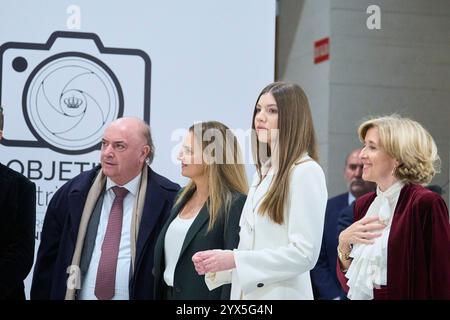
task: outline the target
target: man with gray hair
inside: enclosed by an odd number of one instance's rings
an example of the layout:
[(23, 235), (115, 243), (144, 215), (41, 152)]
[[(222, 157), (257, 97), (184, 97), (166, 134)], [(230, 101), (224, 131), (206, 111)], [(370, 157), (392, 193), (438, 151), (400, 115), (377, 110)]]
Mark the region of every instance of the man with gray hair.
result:
[(311, 272), (311, 277), (315, 298), (322, 300), (340, 299), (345, 298), (345, 294), (341, 288), (336, 275), (337, 248), (338, 242), (338, 223), (341, 212), (352, 204), (355, 199), (364, 194), (375, 189), (375, 184), (362, 180), (363, 163), (359, 157), (361, 150), (359, 148), (350, 152), (346, 158), (344, 170), (344, 177), (347, 183), (347, 187), (348, 191), (332, 198), (328, 200), (325, 216), (324, 230), (320, 255), (317, 264)]
[(34, 274), (31, 292), (31, 299), (59, 299), (108, 300), (153, 299), (154, 278), (152, 274), (155, 242), (158, 235), (171, 210), (179, 186), (155, 172), (148, 166), (153, 159), (154, 149), (148, 125), (138, 118), (121, 118), (112, 122), (106, 129), (102, 139), (101, 156), (101, 166), (80, 174), (61, 187), (53, 197), (47, 209)]

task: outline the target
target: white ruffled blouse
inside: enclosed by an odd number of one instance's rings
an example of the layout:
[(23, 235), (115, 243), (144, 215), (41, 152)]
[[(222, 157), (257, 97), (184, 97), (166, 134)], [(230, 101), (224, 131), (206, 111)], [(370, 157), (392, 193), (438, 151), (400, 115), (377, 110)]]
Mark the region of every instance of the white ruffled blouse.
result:
[(387, 259), (388, 241), (391, 225), (393, 215), (401, 190), (405, 184), (401, 181), (397, 181), (384, 192), (377, 188), (377, 195), (367, 211), (366, 216), (379, 216), (379, 220), (387, 226), (381, 231), (382, 235), (374, 240), (374, 244), (354, 244), (350, 256), (353, 260), (346, 274), (348, 280), (347, 284), (349, 287), (348, 298), (354, 300), (369, 300), (373, 299), (373, 289), (387, 284)]

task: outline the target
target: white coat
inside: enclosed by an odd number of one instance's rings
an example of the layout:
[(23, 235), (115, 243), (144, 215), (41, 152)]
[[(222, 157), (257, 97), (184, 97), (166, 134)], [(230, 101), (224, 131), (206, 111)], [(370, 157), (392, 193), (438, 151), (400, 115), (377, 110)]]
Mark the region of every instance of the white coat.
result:
[(292, 169), (290, 178), (288, 198), (285, 207), (284, 223), (280, 225), (275, 223), (266, 215), (262, 215), (258, 213), (259, 206), (268, 190), (274, 176), (272, 168), (258, 186), (259, 176), (255, 173), (240, 220), (240, 240), (238, 248), (234, 250), (236, 268), (232, 270), (207, 274), (205, 280), (210, 290), (225, 283), (232, 282), (231, 299), (255, 300), (260, 299), (313, 299), (313, 295), (309, 271), (315, 266), (320, 252), (324, 223), (326, 204), (328, 196), (324, 174), (322, 168), (308, 156), (304, 156)]

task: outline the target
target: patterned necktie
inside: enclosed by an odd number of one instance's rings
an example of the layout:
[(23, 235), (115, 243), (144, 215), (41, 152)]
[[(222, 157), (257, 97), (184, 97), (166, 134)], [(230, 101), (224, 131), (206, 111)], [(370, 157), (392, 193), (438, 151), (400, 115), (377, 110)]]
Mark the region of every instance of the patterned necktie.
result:
[(100, 300), (107, 300), (112, 298), (115, 293), (115, 281), (117, 262), (121, 236), (123, 212), (123, 201), (128, 191), (128, 190), (122, 187), (115, 186), (111, 188), (115, 194), (115, 196), (110, 213), (105, 236), (101, 248), (101, 256), (99, 262), (96, 279), (95, 291), (94, 292), (96, 297)]

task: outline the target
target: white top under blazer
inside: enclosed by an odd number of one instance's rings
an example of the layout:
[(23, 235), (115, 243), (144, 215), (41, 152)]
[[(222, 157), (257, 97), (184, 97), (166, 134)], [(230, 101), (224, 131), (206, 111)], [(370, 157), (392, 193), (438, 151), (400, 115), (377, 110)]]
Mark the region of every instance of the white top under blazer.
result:
[(310, 271), (315, 265), (318, 259), (321, 246), (326, 205), (328, 197), (325, 178), (322, 168), (313, 160), (305, 154), (294, 166), (291, 172), (288, 199), (285, 206), (284, 221), (282, 225), (276, 224), (266, 215), (258, 214), (260, 204), (268, 190), (274, 176), (273, 169), (270, 169), (259, 185), (259, 175), (255, 172), (240, 221), (240, 240), (238, 248), (234, 250), (236, 269), (214, 273), (208, 273), (205, 277), (205, 281), (210, 290), (231, 281), (232, 285), (231, 294), (231, 299), (255, 300), (286, 299), (313, 299), (313, 295), (310, 277)]

